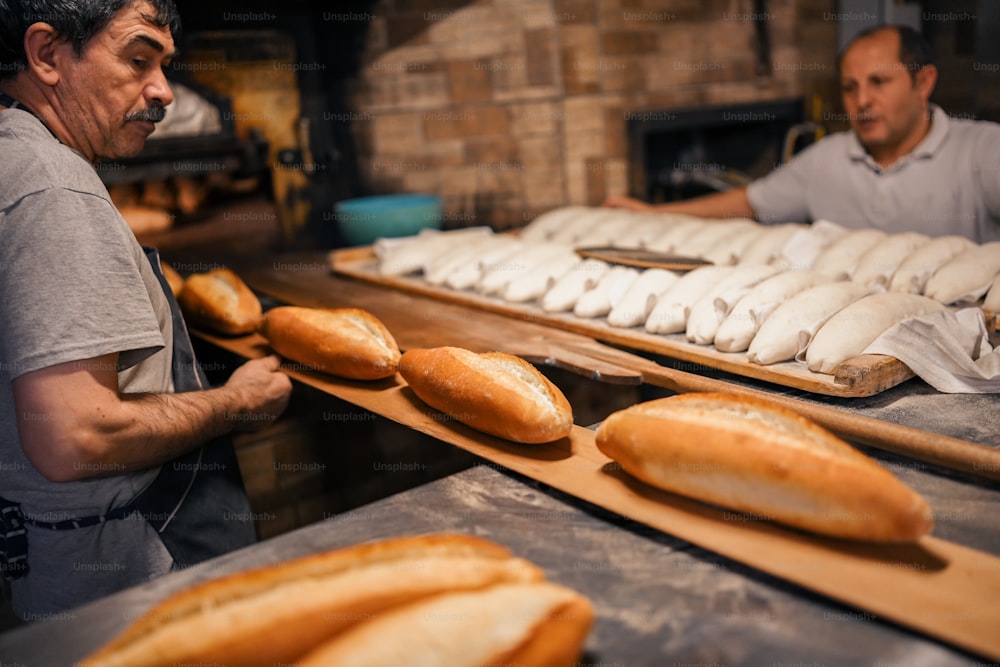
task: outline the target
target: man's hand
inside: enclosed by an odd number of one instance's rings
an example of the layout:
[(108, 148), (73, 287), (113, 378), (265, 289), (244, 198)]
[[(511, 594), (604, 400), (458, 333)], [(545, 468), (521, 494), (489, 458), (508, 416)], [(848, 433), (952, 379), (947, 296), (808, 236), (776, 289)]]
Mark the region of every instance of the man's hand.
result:
[(621, 208), (638, 212), (650, 212), (656, 209), (650, 204), (634, 198), (625, 196), (613, 196), (605, 200), (603, 206), (611, 208)]
[(238, 430), (249, 431), (257, 430), (273, 422), (286, 408), (289, 400), (292, 384), (288, 377), (280, 371), (280, 360), (275, 354), (264, 358), (251, 360), (236, 369), (225, 384), (225, 388), (237, 393), (241, 398), (242, 409), (226, 417), (232, 419), (234, 428)]

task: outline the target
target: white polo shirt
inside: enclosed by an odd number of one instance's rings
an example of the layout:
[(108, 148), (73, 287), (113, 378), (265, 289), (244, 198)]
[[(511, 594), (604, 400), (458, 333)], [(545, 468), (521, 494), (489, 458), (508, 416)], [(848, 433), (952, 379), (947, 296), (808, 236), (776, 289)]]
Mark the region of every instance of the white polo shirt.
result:
[(760, 222), (808, 222), (820, 219), (830, 220), (849, 228), (876, 228), (891, 233), (914, 230), (932, 236), (958, 234), (980, 243), (1000, 240), (1000, 124), (951, 118), (939, 107), (931, 104), (932, 122), (930, 132), (912, 152), (887, 168), (880, 167), (866, 151), (852, 131), (832, 134), (804, 150), (791, 161), (750, 185), (747, 192), (750, 204)]

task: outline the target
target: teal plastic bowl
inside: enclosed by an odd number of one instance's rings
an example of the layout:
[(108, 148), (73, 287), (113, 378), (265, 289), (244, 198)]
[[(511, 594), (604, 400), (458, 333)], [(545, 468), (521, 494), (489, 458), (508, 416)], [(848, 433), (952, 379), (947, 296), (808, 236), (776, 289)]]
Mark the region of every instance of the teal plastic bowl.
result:
[(335, 206), (336, 218), (341, 233), (348, 245), (369, 245), (379, 238), (411, 236), (426, 228), (441, 228), (442, 202), (440, 196), (421, 194), (390, 194), (339, 201)]

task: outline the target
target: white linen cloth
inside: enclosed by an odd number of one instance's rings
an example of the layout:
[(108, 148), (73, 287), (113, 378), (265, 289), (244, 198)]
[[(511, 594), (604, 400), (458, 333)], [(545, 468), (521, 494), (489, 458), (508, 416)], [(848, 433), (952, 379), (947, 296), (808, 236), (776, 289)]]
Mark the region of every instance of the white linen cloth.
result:
[(903, 321), (886, 331), (865, 350), (864, 354), (886, 354), (898, 359), (937, 390), (947, 393), (1000, 393), (1000, 345), (995, 349), (990, 345), (983, 312), (980, 308), (972, 307), (959, 310), (944, 310)]

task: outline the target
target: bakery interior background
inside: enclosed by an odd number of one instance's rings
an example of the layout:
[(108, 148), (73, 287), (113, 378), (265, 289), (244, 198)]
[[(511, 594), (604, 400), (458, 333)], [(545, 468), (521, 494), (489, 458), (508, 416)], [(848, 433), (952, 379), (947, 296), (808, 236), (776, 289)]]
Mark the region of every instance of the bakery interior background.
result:
[[(846, 128), (840, 107), (835, 62), (840, 43), (860, 27), (890, 19), (916, 23), (934, 46), (941, 74), (934, 100), (953, 116), (1000, 121), (1000, 4), (989, 0), (541, 0), (394, 0), (327, 3), (293, 1), (202, 3), (178, 1), (185, 28), (179, 42), (182, 53), (167, 75), (175, 82), (223, 96), (223, 120), (240, 139), (238, 168), (260, 181), (274, 212), (230, 214), (229, 219), (248, 223), (242, 236), (274, 232), (278, 245), (336, 246), (335, 202), (369, 194), (424, 192), (443, 197), (445, 228), (487, 224), (498, 230), (521, 226), (543, 211), (569, 204), (599, 205), (608, 195), (628, 193), (650, 199), (674, 199), (739, 184), (779, 166), (786, 155), (814, 138), (817, 124), (828, 131)], [(192, 161), (169, 160), (173, 174), (202, 180), (222, 162), (203, 153)], [(156, 160), (147, 156), (146, 175), (131, 165), (105, 165), (105, 179), (141, 187)]]

